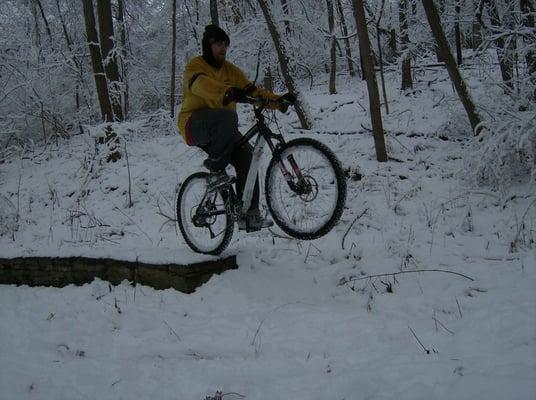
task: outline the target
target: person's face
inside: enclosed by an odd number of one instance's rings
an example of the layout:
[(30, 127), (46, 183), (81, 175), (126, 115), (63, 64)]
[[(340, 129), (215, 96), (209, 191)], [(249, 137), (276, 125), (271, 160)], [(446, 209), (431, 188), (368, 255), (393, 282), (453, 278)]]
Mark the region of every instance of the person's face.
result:
[(211, 48), (212, 54), (215, 60), (219, 62), (221, 62), (225, 61), (227, 50), (229, 46), (229, 43), (225, 41), (213, 41), (215, 42), (211, 42)]

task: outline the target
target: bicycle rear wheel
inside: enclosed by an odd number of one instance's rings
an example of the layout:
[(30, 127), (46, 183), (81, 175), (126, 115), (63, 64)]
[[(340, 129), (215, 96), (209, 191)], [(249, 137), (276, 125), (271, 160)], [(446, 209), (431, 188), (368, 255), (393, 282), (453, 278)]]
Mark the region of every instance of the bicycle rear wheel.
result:
[(207, 185), (209, 174), (204, 172), (198, 172), (189, 176), (183, 183), (177, 193), (176, 200), (176, 213), (177, 223), (184, 239), (190, 248), (197, 253), (216, 255), (220, 254), (228, 245), (232, 237), (234, 229), (234, 223), (225, 206), (225, 202), (219, 190), (207, 193)]
[(304, 240), (316, 239), (328, 233), (338, 221), (343, 211), (346, 198), (346, 183), (343, 171), (339, 161), (332, 151), (322, 143), (310, 138), (300, 138), (287, 143), (279, 150), (281, 162), (292, 178), (289, 185), (283, 174), (283, 169), (275, 157), (271, 159), (267, 171), (265, 181), (265, 192), (268, 208), (277, 225), (286, 233), (296, 238)]

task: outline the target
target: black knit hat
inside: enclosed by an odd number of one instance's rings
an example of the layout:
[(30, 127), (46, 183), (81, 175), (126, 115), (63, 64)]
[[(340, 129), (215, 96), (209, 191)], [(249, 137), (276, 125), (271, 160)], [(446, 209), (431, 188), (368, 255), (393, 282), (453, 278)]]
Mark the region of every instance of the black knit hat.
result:
[(206, 26), (203, 36), (202, 43), (203, 58), (211, 65), (218, 67), (222, 66), (214, 59), (212, 54), (211, 47), (211, 39), (213, 42), (222, 41), (230, 43), (230, 39), (227, 33), (216, 25), (211, 24)]

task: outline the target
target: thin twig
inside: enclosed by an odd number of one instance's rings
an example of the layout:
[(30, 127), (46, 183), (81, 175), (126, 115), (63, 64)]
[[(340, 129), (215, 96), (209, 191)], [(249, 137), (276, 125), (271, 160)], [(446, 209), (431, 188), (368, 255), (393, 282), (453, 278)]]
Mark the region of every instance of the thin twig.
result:
[(524, 226), (524, 222), (525, 218), (527, 215), (530, 208), (535, 204), (536, 204), (536, 199), (529, 204), (521, 219), (521, 223), (519, 225), (517, 233), (513, 241), (513, 243), (516, 243), (519, 239), (520, 233), (521, 235), (522, 227)]
[(440, 272), (452, 274), (460, 276), (472, 281), (476, 280), (464, 274), (458, 272), (439, 269), (424, 269), (422, 270), (410, 270), (394, 272), (381, 274), (368, 275), (363, 277), (358, 278), (354, 277), (349, 279), (344, 283), (374, 278), (378, 277), (393, 276), (401, 274), (411, 273), (430, 272)]
[(342, 246), (342, 250), (344, 250), (344, 244), (346, 237), (353, 226), (357, 220), (361, 218), (368, 210), (368, 208), (366, 208), (361, 214), (354, 218), (354, 219), (348, 228), (343, 236), (341, 246)]
[(425, 347), (419, 339), (411, 327), (408, 325), (409, 330), (411, 331), (413, 335), (416, 339), (417, 341), (423, 349), (427, 354), (430, 354), (430, 350)]
[(460, 315), (460, 319), (464, 318), (463, 317), (461, 307), (457, 298), (456, 297), (456, 301), (458, 308), (458, 310)]
[[(156, 214), (161, 216), (168, 220), (171, 222), (175, 223), (177, 220), (171, 216), (167, 215), (162, 209), (160, 203), (160, 198), (158, 198), (157, 201), (157, 206), (158, 210), (156, 213)], [(167, 199), (166, 200), (167, 202)]]
[(437, 329), (437, 324), (441, 325), (446, 331), (453, 335), (454, 335), (454, 332), (450, 330), (439, 320), (438, 320), (434, 314), (433, 319), (436, 323), (436, 331)]
[(131, 180), (131, 176), (129, 160), (127, 148), (126, 144), (125, 142), (124, 147), (127, 167), (128, 177), (128, 197), (127, 208), (131, 208), (133, 205), (132, 199)]
[(175, 331), (167, 322), (168, 321), (163, 320), (163, 322), (167, 325), (170, 330), (179, 341), (180, 342), (182, 342), (182, 339), (180, 337)]
[(223, 397), (231, 395), (235, 396), (241, 399), (245, 398), (246, 396), (236, 392), (227, 392), (229, 393), (225, 393), (221, 396)]
[(309, 243), (309, 246), (307, 251), (306, 256), (304, 260), (304, 263), (307, 263), (307, 259), (309, 258), (309, 253), (311, 249), (311, 247), (314, 247), (319, 253), (317, 255), (321, 253), (321, 250), (313, 244), (311, 243)]
[(282, 308), (295, 303), (296, 302), (291, 302), (279, 306), (270, 311), (261, 321), (258, 326), (254, 336), (251, 343), (252, 346), (255, 345), (255, 342), (260, 332), (262, 326), (267, 318), (272, 314)]
[(127, 218), (146, 236), (151, 243), (153, 243), (153, 242), (149, 235), (142, 229), (141, 228), (138, 223), (135, 222), (131, 217), (126, 214), (110, 200), (108, 199), (114, 206), (114, 208)]

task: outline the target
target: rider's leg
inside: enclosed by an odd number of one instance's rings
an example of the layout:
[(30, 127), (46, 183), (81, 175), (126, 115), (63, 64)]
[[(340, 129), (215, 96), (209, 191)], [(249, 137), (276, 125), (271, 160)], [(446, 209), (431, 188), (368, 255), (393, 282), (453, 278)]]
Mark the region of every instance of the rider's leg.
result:
[[(242, 196), (252, 158), (252, 146), (248, 143), (238, 148), (235, 147), (242, 136), (238, 130), (238, 116), (234, 110), (224, 109), (205, 109), (193, 113), (191, 118), (190, 133), (194, 140), (194, 144), (200, 147), (212, 158), (218, 158), (222, 156), (229, 157), (229, 160), (235, 168), (237, 175), (237, 184), (236, 186), (238, 198), (242, 198)], [(257, 177), (251, 202), (245, 222), (245, 228), (252, 231), (271, 226), (273, 222), (262, 217), (259, 208), (259, 183)]]
[[(263, 217), (259, 209), (259, 185), (258, 176), (257, 176), (250, 206), (244, 219), (238, 223), (240, 229), (245, 229), (248, 231), (256, 231), (260, 229), (269, 227), (273, 225), (272, 221)], [(252, 158), (253, 147), (248, 143), (240, 147), (236, 148), (232, 155), (231, 162), (237, 172), (237, 195), (242, 198), (243, 189), (244, 189)]]
[[(248, 142), (242, 146), (235, 149), (231, 157), (231, 162), (237, 173), (237, 194), (239, 198), (242, 198), (243, 192), (246, 182), (252, 158), (253, 147)], [(255, 210), (259, 208), (259, 187), (258, 176), (255, 183), (255, 184), (250, 207), (249, 210)]]
[[(200, 147), (212, 158), (218, 158), (227, 153), (230, 162), (235, 168), (237, 175), (237, 195), (241, 199), (252, 157), (252, 146), (248, 143), (239, 148), (235, 148), (236, 143), (240, 140), (242, 136), (238, 130), (238, 118), (237, 114), (234, 110), (226, 109), (204, 109), (192, 113), (190, 131), (195, 145)], [(257, 179), (254, 190), (250, 209), (258, 209), (259, 201), (259, 185)]]
[(191, 117), (190, 130), (191, 136), (194, 142), (193, 144), (201, 147), (213, 158), (218, 158), (227, 153), (231, 154), (237, 139), (238, 129), (238, 118), (235, 110), (225, 109), (203, 109), (193, 113)]

